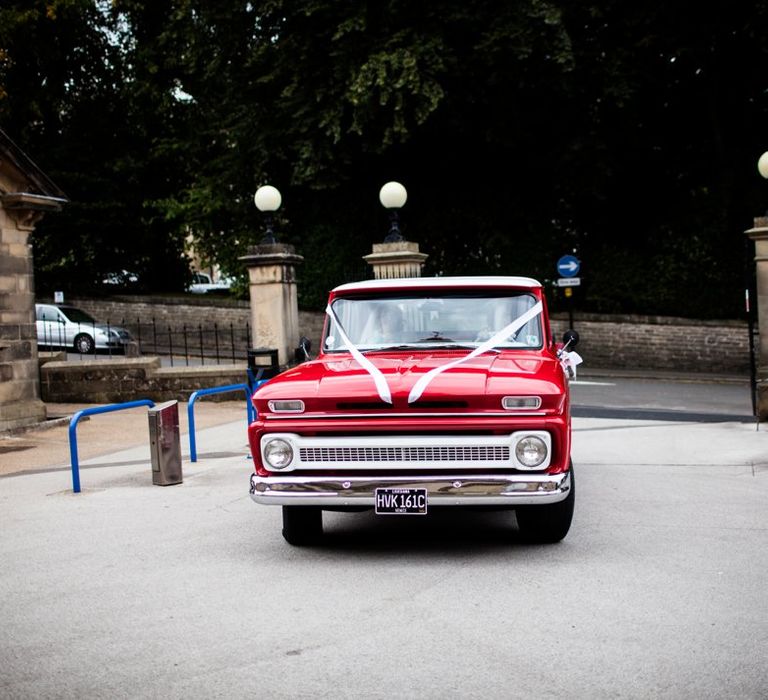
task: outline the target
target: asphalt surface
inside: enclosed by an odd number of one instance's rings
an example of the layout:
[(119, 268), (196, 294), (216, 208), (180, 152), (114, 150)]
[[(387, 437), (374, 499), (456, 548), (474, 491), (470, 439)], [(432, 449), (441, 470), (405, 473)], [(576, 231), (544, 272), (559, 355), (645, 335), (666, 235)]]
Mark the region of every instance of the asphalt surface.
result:
[(591, 417), (680, 421), (727, 422), (736, 420), (755, 424), (748, 380), (741, 377), (719, 377), (709, 378), (698, 375), (681, 375), (659, 376), (648, 374), (601, 370), (581, 374), (571, 385), (572, 401), (572, 415), (579, 417)]
[(768, 691), (768, 507), (768, 429), (747, 422), (575, 417), (573, 454), (577, 487), (576, 513), (570, 535), (559, 545), (533, 546), (519, 542), (513, 513), (435, 512), (426, 517), (378, 518), (371, 514), (324, 514), (326, 541), (318, 548), (292, 548), (281, 539), (280, 508), (255, 505), (248, 495), (249, 458), (241, 419), (198, 431), (199, 462), (184, 461), (184, 483), (172, 487), (151, 486), (147, 444), (86, 458), (81, 469), (82, 493), (73, 495), (66, 463), (0, 478), (0, 698), (385, 697), (765, 698)]

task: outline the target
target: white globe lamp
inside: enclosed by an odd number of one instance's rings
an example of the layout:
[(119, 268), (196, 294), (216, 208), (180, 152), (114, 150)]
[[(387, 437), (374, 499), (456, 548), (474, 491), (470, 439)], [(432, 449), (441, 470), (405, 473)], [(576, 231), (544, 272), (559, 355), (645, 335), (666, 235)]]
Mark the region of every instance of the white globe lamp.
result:
[(260, 244), (274, 244), (276, 241), (274, 236), (273, 223), (273, 212), (277, 211), (281, 205), (282, 199), (281, 195), (278, 189), (270, 185), (265, 185), (258, 188), (254, 195), (254, 202), (257, 208), (264, 214), (266, 230)]
[(768, 151), (761, 155), (758, 161), (757, 167), (760, 174), (763, 178), (768, 179)]
[(386, 243), (399, 242), (404, 240), (399, 227), (399, 219), (398, 210), (403, 207), (407, 200), (407, 192), (404, 186), (400, 182), (391, 181), (382, 186), (379, 193), (379, 198), (382, 206), (389, 211), (390, 219), (390, 228), (388, 234), (383, 241)]

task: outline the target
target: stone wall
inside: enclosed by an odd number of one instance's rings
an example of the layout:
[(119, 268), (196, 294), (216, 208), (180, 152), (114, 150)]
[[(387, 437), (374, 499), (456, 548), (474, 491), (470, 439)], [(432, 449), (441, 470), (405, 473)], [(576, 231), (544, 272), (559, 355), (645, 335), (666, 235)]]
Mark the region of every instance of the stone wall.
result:
[[(578, 350), (585, 360), (585, 368), (643, 369), (705, 373), (749, 374), (748, 332), (746, 323), (741, 321), (703, 321), (678, 318), (649, 316), (591, 315), (576, 313), (573, 324), (582, 337)], [(136, 302), (132, 296), (107, 300), (71, 299), (67, 301), (92, 313), (98, 320), (119, 323), (140, 317), (148, 322), (153, 316), (164, 323), (196, 325), (202, 322), (210, 323), (245, 325), (250, 320), (249, 303), (222, 299), (189, 299), (169, 300), (163, 297), (139, 297)], [(312, 340), (313, 353), (317, 352), (324, 319), (324, 313), (302, 311), (300, 315), (300, 332)], [(567, 326), (567, 316), (558, 314), (552, 318), (552, 328), (558, 340)]]
[[(161, 367), (160, 359), (156, 357), (122, 359), (78, 361), (50, 361), (42, 365), (40, 370), (42, 398), (45, 402), (76, 403), (118, 403), (146, 398), (157, 402), (171, 400), (186, 401), (193, 392), (200, 389), (244, 383), (246, 379), (246, 364), (197, 367)], [(245, 391), (211, 395), (210, 400), (234, 400), (246, 397)]]
[[(581, 336), (577, 351), (584, 359), (584, 368), (642, 369), (698, 373), (749, 374), (749, 344), (747, 322), (731, 321), (704, 321), (665, 317), (619, 316), (575, 316), (574, 326)], [(554, 335), (559, 341), (568, 326), (568, 318), (557, 316), (551, 323)]]
[[(113, 297), (106, 299), (66, 298), (67, 303), (81, 308), (94, 316), (97, 320), (131, 328), (140, 319), (142, 324), (151, 322), (154, 317), (159, 325), (180, 328), (185, 325), (190, 328), (200, 325), (210, 326), (215, 322), (221, 328), (226, 328), (231, 324), (236, 328), (244, 328), (251, 323), (250, 302), (218, 298), (215, 301), (209, 298), (182, 297), (176, 298), (145, 296), (147, 297)], [(320, 313), (299, 311), (299, 333), (308, 337), (312, 342), (313, 351), (318, 348), (323, 325), (324, 315)], [(254, 344), (261, 346), (257, 337)], [(297, 346), (299, 337), (293, 345)]]

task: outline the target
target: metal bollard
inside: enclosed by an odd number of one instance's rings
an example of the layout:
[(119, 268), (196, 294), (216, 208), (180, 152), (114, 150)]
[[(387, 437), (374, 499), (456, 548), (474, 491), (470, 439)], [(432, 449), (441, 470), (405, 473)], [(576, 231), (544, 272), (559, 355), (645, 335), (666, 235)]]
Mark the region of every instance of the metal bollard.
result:
[(182, 483), (182, 468), (179, 424), (178, 401), (172, 400), (148, 409), (151, 457), (152, 463), (152, 484), (164, 486)]

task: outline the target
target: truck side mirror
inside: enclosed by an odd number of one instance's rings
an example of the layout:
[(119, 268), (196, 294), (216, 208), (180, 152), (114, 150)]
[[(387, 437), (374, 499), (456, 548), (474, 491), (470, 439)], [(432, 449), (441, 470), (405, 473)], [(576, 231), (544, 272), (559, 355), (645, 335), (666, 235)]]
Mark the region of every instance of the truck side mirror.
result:
[(578, 332), (572, 329), (566, 330), (563, 336), (564, 350), (573, 350), (577, 346), (580, 337)]
[(311, 342), (307, 337), (301, 336), (298, 347), (294, 350), (294, 358), (297, 363), (301, 363), (310, 360)]

